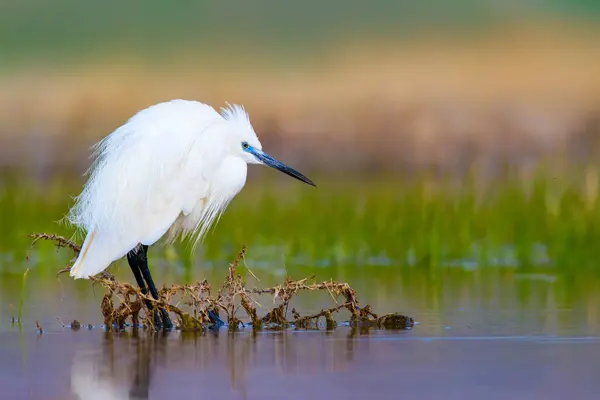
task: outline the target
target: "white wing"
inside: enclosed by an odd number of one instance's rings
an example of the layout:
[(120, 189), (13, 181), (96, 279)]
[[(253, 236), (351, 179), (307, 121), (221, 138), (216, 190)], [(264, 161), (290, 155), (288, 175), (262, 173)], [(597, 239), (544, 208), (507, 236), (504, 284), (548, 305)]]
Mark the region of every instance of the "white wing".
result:
[(219, 168), (224, 157), (225, 149), (218, 127), (222, 125), (224, 120), (213, 108), (198, 102), (177, 100), (156, 105), (143, 110), (130, 119), (127, 123), (101, 141), (96, 148), (96, 161), (91, 170), (90, 178), (69, 215), (70, 222), (87, 231), (87, 235), (78, 258), (71, 269), (71, 275), (77, 278), (86, 278), (102, 271), (114, 261), (122, 257), (139, 243), (151, 245), (165, 234), (182, 213), (198, 212), (197, 207), (209, 193), (211, 177)]

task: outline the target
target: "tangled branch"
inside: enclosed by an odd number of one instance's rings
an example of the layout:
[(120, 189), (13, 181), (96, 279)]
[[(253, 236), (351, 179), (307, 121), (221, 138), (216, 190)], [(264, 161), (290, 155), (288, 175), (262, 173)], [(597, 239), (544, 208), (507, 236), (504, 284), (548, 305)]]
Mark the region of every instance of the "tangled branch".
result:
[[(211, 314), (219, 317), (219, 311), (224, 311), (229, 330), (235, 330), (245, 325), (237, 316), (241, 307), (245, 311), (254, 329), (284, 329), (290, 326), (305, 329), (318, 329), (320, 319), (325, 318), (326, 329), (335, 329), (338, 324), (332, 315), (346, 309), (350, 314), (349, 326), (391, 329), (410, 329), (414, 324), (414, 319), (396, 313), (379, 316), (371, 311), (370, 306), (361, 307), (358, 301), (356, 291), (347, 283), (332, 281), (314, 282), (314, 276), (294, 281), (288, 278), (282, 284), (271, 287), (248, 289), (237, 269), (246, 252), (247, 248), (243, 247), (229, 266), (228, 274), (215, 296), (211, 296), (211, 285), (205, 280), (189, 285), (174, 285), (162, 288), (159, 292), (159, 299), (155, 299), (130, 283), (117, 281), (111, 274), (104, 272), (90, 278), (96, 284), (100, 284), (106, 291), (101, 303), (101, 309), (107, 329), (114, 327), (122, 330), (130, 319), (132, 326), (140, 325), (140, 312), (144, 315), (141, 323), (144, 327), (155, 328), (152, 313), (143, 305), (151, 304), (153, 308), (162, 308), (177, 316), (177, 328), (186, 331), (204, 329), (211, 324)], [(293, 298), (303, 292), (327, 291), (337, 305), (314, 314), (301, 315), (295, 308), (291, 310), (292, 320), (288, 319), (288, 306)], [(29, 235), (33, 240), (32, 245), (42, 239), (55, 242), (57, 247), (66, 247), (72, 249), (76, 258), (81, 248), (76, 243), (58, 235), (42, 233)], [(262, 317), (259, 316), (257, 306), (261, 307), (253, 296), (272, 294), (275, 306)], [(60, 270), (59, 274), (70, 271), (70, 266)], [(344, 298), (342, 304), (337, 303), (340, 297)]]

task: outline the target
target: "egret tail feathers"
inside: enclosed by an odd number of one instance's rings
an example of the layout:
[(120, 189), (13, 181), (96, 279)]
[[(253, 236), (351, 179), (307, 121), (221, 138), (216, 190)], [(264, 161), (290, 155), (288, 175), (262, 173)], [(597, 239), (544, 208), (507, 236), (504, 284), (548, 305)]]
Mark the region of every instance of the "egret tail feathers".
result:
[(103, 271), (114, 261), (124, 256), (134, 245), (128, 247), (117, 244), (111, 235), (107, 235), (95, 230), (88, 233), (79, 253), (78, 257), (70, 270), (70, 275), (75, 279), (86, 279)]

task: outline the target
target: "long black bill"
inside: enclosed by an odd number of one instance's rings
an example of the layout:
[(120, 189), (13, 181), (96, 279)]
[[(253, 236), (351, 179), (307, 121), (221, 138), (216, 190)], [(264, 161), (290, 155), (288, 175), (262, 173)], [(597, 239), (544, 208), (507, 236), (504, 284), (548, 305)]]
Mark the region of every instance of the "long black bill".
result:
[(251, 151), (255, 157), (266, 165), (276, 169), (309, 185), (316, 187), (316, 184), (308, 178), (299, 172), (281, 162), (260, 150), (252, 148)]

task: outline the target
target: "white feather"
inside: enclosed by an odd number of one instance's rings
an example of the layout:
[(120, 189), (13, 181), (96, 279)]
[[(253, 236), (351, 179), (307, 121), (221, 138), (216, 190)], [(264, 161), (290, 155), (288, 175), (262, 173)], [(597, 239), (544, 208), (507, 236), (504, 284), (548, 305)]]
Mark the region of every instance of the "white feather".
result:
[(71, 269), (71, 277), (86, 278), (99, 273), (139, 244), (152, 245), (164, 236), (168, 243), (180, 235), (184, 237), (195, 235), (197, 243), (218, 219), (232, 199), (243, 187), (246, 180), (247, 162), (257, 162), (241, 150), (240, 143), (247, 140), (254, 148), (262, 149), (261, 145), (243, 108), (235, 105), (223, 110), (221, 115), (209, 106), (196, 101), (175, 100), (152, 106), (139, 112), (124, 124), (94, 146), (95, 160), (89, 172), (89, 179), (68, 215), (69, 221), (87, 233), (81, 252)]

